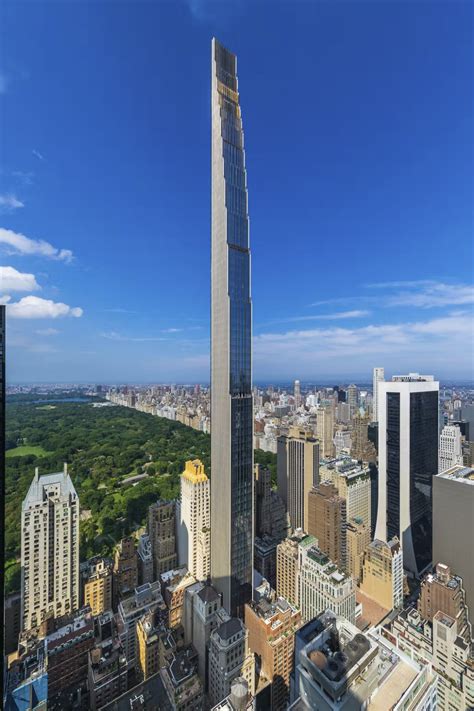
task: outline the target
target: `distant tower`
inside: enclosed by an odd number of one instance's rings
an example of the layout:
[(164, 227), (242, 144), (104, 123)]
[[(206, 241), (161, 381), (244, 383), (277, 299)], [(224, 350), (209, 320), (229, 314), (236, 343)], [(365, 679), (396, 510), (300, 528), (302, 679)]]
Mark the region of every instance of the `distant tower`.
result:
[(204, 581), (210, 576), (210, 482), (204, 471), (204, 466), (200, 460), (186, 461), (185, 469), (181, 477), (181, 498), (179, 510), (178, 531), (178, 541), (179, 561), (180, 565), (186, 565), (189, 571), (197, 580)]
[(294, 395), (295, 407), (298, 408), (301, 404), (301, 390), (300, 381), (295, 379), (294, 384)]
[(404, 566), (412, 575), (419, 576), (432, 561), (432, 495), (433, 479), (438, 469), (438, 399), (439, 383), (434, 381), (433, 377), (412, 373), (406, 376), (394, 376), (391, 382), (380, 382), (378, 388), (379, 448), (378, 508), (375, 538), (387, 542), (397, 536), (402, 546)]
[(378, 422), (378, 412), (377, 408), (378, 398), (377, 394), (378, 390), (378, 383), (384, 381), (385, 377), (384, 368), (382, 367), (377, 367), (373, 369), (373, 391), (372, 410), (373, 412), (372, 419), (374, 422)]
[(356, 412), (358, 407), (358, 387), (354, 384), (350, 384), (347, 389), (347, 402), (349, 406), (350, 412), (350, 417), (352, 418)]
[(211, 357), (211, 408), (212, 426), (211, 449), (212, 475), (211, 496), (211, 572), (213, 583), (223, 597), (223, 605), (230, 614), (243, 616), (245, 603), (252, 597), (253, 545), (253, 416), (251, 374), (251, 319), (249, 226), (243, 128), (239, 101), (236, 57), (213, 38), (212, 43), (212, 82), (211, 101), (212, 123), (212, 234)]
[(79, 499), (65, 466), (64, 472), (55, 473), (39, 477), (38, 468), (22, 505), (21, 520), (21, 559), (22, 629), (27, 630), (40, 624), (47, 616), (58, 617), (72, 612), (79, 608)]
[(302, 528), (308, 532), (308, 492), (319, 484), (319, 442), (310, 433), (303, 431), (298, 431), (295, 427), (295, 431), (290, 430), (290, 437), (282, 436), (278, 437), (277, 466), (278, 492), (285, 503), (290, 517), (290, 524), (292, 529)]

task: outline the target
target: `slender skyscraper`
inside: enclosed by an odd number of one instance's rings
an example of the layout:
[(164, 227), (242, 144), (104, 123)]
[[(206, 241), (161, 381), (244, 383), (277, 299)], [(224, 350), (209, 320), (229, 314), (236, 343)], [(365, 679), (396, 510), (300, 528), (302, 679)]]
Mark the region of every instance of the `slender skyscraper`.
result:
[(384, 381), (385, 377), (384, 368), (382, 367), (377, 367), (373, 369), (373, 389), (372, 412), (372, 419), (374, 422), (378, 422), (378, 383)]
[(238, 89), (236, 56), (212, 39), (212, 71), (211, 104), (212, 118), (212, 211), (211, 394), (212, 433), (211, 444), (211, 575), (215, 586), (223, 596), (223, 605), (231, 614), (243, 616), (245, 603), (251, 598), (253, 559), (253, 444), (251, 370), (251, 317), (249, 232), (244, 144)]

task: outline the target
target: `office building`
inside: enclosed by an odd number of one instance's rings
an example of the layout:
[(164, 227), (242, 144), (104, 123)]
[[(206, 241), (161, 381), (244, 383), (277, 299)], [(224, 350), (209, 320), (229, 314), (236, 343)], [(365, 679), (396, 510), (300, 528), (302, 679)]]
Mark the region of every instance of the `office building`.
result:
[(352, 420), (352, 427), (353, 425), (351, 444), (351, 455), (355, 460), (363, 462), (375, 462), (377, 458), (377, 454), (373, 443), (369, 440), (368, 431), (370, 420), (369, 414), (362, 409), (356, 410)]
[(138, 586), (138, 568), (137, 553), (135, 543), (135, 539), (131, 536), (121, 539), (115, 550), (114, 557), (114, 565), (113, 569), (114, 575), (114, 582), (113, 586), (115, 602), (116, 605), (119, 600), (132, 592)]
[[(0, 599), (5, 600), (5, 587), (4, 582), (5, 560), (5, 527), (3, 523), (5, 520), (5, 455), (6, 389), (6, 344), (5, 340), (6, 330), (6, 306), (3, 304), (0, 305), (0, 514), (2, 522), (0, 529)], [(2, 617), (3, 622), (0, 626), (0, 655), (2, 659), (7, 652), (8, 638), (7, 633), (8, 631), (5, 616)], [(3, 691), (3, 686), (0, 681), (0, 686)]]
[[(241, 619), (230, 617), (211, 632), (209, 644), (209, 665), (208, 690), (210, 703), (215, 705), (224, 698), (229, 695), (232, 682), (238, 677), (243, 676), (248, 679), (249, 668), (253, 663), (253, 656), (248, 653), (247, 644), (248, 633)], [(254, 684), (253, 679), (250, 685), (251, 690)]]
[(147, 528), (151, 543), (153, 558), (153, 572), (154, 580), (157, 580), (162, 573), (176, 567), (177, 563), (176, 538), (175, 507), (174, 502), (160, 500), (149, 507)]
[(294, 384), (294, 394), (295, 408), (299, 408), (302, 402), (300, 381), (295, 379)]
[(372, 411), (372, 421), (378, 422), (378, 383), (385, 380), (385, 373), (383, 367), (375, 367), (373, 370), (373, 388)]
[(270, 536), (279, 540), (286, 538), (288, 531), (288, 517), (286, 512), (285, 505), (278, 493), (272, 489), (271, 475), (271, 471), (262, 466), (256, 464), (254, 468), (255, 476), (255, 514), (254, 518), (255, 522), (255, 536), (260, 537)]
[(442, 562), (450, 567), (456, 574), (462, 578), (469, 610), (471, 623), (474, 623), (474, 547), (471, 543), (474, 539), (474, 468), (460, 466), (455, 466), (435, 476), (433, 483), (433, 560), (434, 564)]
[(435, 568), (434, 572), (429, 573), (422, 579), (418, 604), (418, 609), (423, 619), (433, 622), (434, 615), (439, 611), (454, 619), (456, 624), (456, 632), (469, 644), (472, 637), (471, 627), (469, 623), (465, 592), (462, 579), (452, 574), (449, 566), (439, 562)]
[(348, 575), (352, 576), (358, 584), (362, 574), (362, 568), (365, 551), (370, 543), (370, 528), (358, 517), (347, 522), (345, 530), (346, 538), (346, 554), (345, 571)]
[(212, 125), (211, 153), (212, 169), (212, 246), (211, 255), (212, 271), (211, 318), (211, 402), (212, 422), (211, 459), (213, 475), (211, 491), (211, 573), (214, 584), (223, 596), (223, 606), (233, 615), (243, 615), (244, 606), (252, 594), (253, 546), (253, 415), (251, 373), (251, 332), (252, 310), (250, 291), (250, 262), (247, 187), (242, 122), (239, 100), (236, 57), (213, 38), (212, 43), (212, 78), (211, 101)]
[(182, 622), (183, 610), (185, 594), (186, 589), (196, 583), (195, 577), (188, 571), (186, 567), (181, 567), (161, 574), (160, 581), (163, 598), (168, 610), (168, 621), (167, 625), (170, 630), (177, 628)]
[(296, 667), (292, 695), (294, 702), (289, 708), (293, 711), (355, 711), (362, 708), (368, 711), (428, 711), (436, 708), (436, 678), (429, 666), (418, 663), (400, 651), (387, 639), (375, 631), (364, 634), (344, 618), (328, 611), (321, 614), (298, 632), (296, 643), (297, 652), (295, 661)]
[(361, 591), (376, 602), (387, 611), (403, 606), (403, 554), (398, 539), (394, 538), (387, 543), (376, 539), (367, 546), (364, 557), (360, 587)]
[(182, 622), (184, 629), (186, 643), (191, 643), (196, 650), (198, 657), (198, 672), (207, 694), (209, 645), (211, 632), (229, 617), (227, 613), (222, 606), (220, 596), (210, 584), (198, 583), (187, 588), (185, 594), (183, 618)]
[[(47, 651), (48, 691), (48, 707), (54, 696), (62, 694), (67, 691), (81, 688), (85, 693), (88, 674), (88, 655), (94, 644), (94, 623), (92, 615), (87, 607), (74, 613), (66, 624), (62, 625), (48, 635), (45, 640), (45, 647)], [(59, 708), (64, 708), (59, 697)]]
[(278, 598), (275, 603), (263, 598), (258, 602), (252, 602), (246, 605), (245, 614), (245, 625), (248, 631), (248, 644), (252, 652), (256, 654), (260, 664), (259, 669), (260, 675), (271, 681), (271, 711), (282, 711), (287, 708), (287, 703), (289, 695), (290, 677), (293, 670), (294, 648), (295, 634), (301, 625), (301, 613), (294, 608), (284, 598)]
[(315, 545), (309, 545), (303, 540), (299, 547), (299, 601), (303, 620), (307, 622), (325, 610), (330, 610), (336, 614), (343, 616), (348, 620), (355, 624), (355, 610), (356, 606), (355, 593), (355, 585), (354, 580), (338, 569), (336, 565)]
[(153, 582), (154, 578), (153, 563), (153, 556), (151, 543), (148, 533), (143, 533), (138, 540), (137, 552), (138, 574), (138, 584), (140, 585)]
[(147, 611), (138, 621), (136, 626), (137, 644), (137, 666), (139, 670), (141, 678), (145, 680), (160, 670), (159, 637), (161, 630), (159, 624), (159, 618), (153, 611)]
[(347, 389), (347, 396), (346, 401), (349, 407), (349, 415), (351, 419), (354, 416), (358, 408), (359, 404), (359, 392), (357, 386), (354, 384), (350, 384)]
[(130, 668), (134, 668), (136, 664), (137, 654), (137, 639), (136, 630), (138, 622), (145, 614), (149, 612), (159, 616), (164, 621), (167, 615), (167, 609), (161, 591), (160, 583), (156, 581), (152, 583), (147, 583), (136, 588), (131, 595), (120, 601), (118, 606), (117, 621), (118, 633)]
[(317, 409), (317, 436), (319, 440), (320, 452), (320, 458), (329, 458), (333, 456), (334, 452), (334, 446), (333, 442), (334, 432), (334, 414), (333, 405), (325, 405)]
[(96, 637), (94, 646), (89, 652), (88, 671), (89, 704), (92, 711), (96, 711), (117, 698), (127, 690), (129, 669), (121, 641), (116, 634), (116, 630), (112, 613), (109, 611), (103, 615), (102, 619), (96, 620)]
[(371, 489), (370, 468), (366, 466), (361, 466), (355, 459), (345, 456), (321, 463), (320, 468), (320, 481), (329, 481), (334, 484), (339, 494), (346, 502), (346, 513), (347, 519), (360, 519), (370, 527), (371, 523)]
[(335, 457), (338, 458), (343, 455), (346, 455), (350, 453), (351, 446), (352, 442), (351, 438), (351, 434), (349, 430), (342, 429), (344, 425), (340, 425), (336, 432), (335, 432), (333, 441), (334, 445)]
[(440, 610), (435, 613), (431, 621), (424, 618), (416, 608), (411, 607), (401, 611), (388, 627), (382, 629), (382, 633), (396, 645), (398, 651), (403, 653), (415, 661), (433, 669), (437, 676), (437, 699), (436, 708), (440, 711), (453, 711), (453, 709), (474, 709), (474, 661), (471, 644), (457, 634), (456, 620)]
[(309, 536), (301, 530), (282, 541), (277, 547), (277, 578), (276, 591), (278, 596), (284, 598), (292, 605), (296, 607), (300, 607), (299, 598), (299, 546), (304, 540), (307, 546), (317, 543), (313, 536)]
[(268, 536), (264, 536), (261, 538), (257, 537), (254, 541), (254, 569), (260, 573), (262, 577), (266, 579), (274, 590), (276, 587), (276, 569), (277, 547), (281, 539)]
[(203, 705), (203, 691), (202, 684), (197, 673), (197, 654), (191, 645), (175, 652), (169, 662), (160, 672), (161, 677), (167, 694), (167, 703), (162, 702), (158, 704), (157, 709), (173, 709), (173, 711), (202, 711)]
[(319, 485), (319, 444), (312, 434), (304, 430), (292, 428), (288, 437), (282, 436), (278, 437), (277, 464), (278, 492), (285, 503), (289, 516), (291, 529), (295, 530), (300, 528), (308, 532), (308, 513), (307, 506), (308, 494), (311, 489)]
[(394, 376), (391, 382), (380, 382), (378, 388), (379, 408), (379, 459), (378, 508), (375, 538), (386, 541), (396, 536), (401, 541), (405, 569), (412, 575), (417, 577), (430, 565), (432, 558), (432, 494), (433, 480), (438, 468), (438, 395), (439, 385), (432, 377), (412, 373), (406, 376)]
[(48, 616), (60, 617), (71, 613), (79, 608), (79, 499), (65, 465), (63, 472), (40, 476), (37, 468), (27, 494), (22, 504), (21, 517), (21, 582), (22, 604), (22, 629), (27, 630), (38, 625)]
[(181, 477), (181, 495), (178, 520), (178, 549), (180, 565), (185, 565), (196, 580), (206, 580), (210, 574), (210, 482), (204, 471), (204, 466), (200, 460), (186, 461), (185, 469)]
[(97, 556), (88, 560), (82, 568), (83, 598), (84, 605), (90, 607), (93, 615), (96, 616), (112, 609), (112, 595), (113, 573), (112, 564), (110, 560)]
[(332, 483), (325, 481), (321, 481), (318, 487), (310, 491), (308, 495), (308, 534), (315, 537), (318, 541), (319, 548), (326, 555), (340, 568), (345, 568), (346, 558), (346, 504), (345, 499), (338, 495), (338, 491)]
[(441, 433), (439, 443), (439, 463), (438, 472), (441, 473), (454, 466), (463, 464), (462, 439), (460, 428), (454, 425), (445, 425)]

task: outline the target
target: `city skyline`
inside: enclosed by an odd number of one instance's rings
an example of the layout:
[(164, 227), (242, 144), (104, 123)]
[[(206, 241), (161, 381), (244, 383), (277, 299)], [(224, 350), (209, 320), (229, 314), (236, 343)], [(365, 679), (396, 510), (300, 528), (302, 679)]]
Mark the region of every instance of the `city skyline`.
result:
[[(9, 381), (118, 381), (141, 380), (208, 380), (209, 368), (209, 210), (207, 46), (213, 33), (242, 55), (241, 70), (247, 89), (246, 139), (252, 150), (250, 159), (254, 294), (254, 379), (369, 379), (373, 365), (382, 364), (388, 371), (432, 372), (440, 379), (470, 380), (472, 355), (466, 336), (472, 329), (471, 213), (472, 173), (468, 159), (472, 139), (465, 97), (469, 90), (469, 20), (473, 8), (457, 3), (445, 14), (440, 6), (388, 4), (378, 8), (320, 4), (308, 8), (304, 25), (281, 5), (269, 17), (262, 7), (219, 7), (205, 3), (137, 7), (132, 14), (100, 5), (61, 7), (47, 20), (32, 6), (20, 24), (13, 4), (5, 10), (6, 50), (0, 85), (8, 133), (0, 191), (0, 295), (8, 304)], [(269, 123), (262, 74), (272, 94), (286, 97)], [(169, 28), (178, 22), (184, 49), (178, 53)], [(21, 41), (33, 26), (41, 26), (41, 40)], [(80, 121), (78, 106), (87, 106), (91, 121)], [(195, 114), (192, 131), (188, 127), (189, 105)], [(354, 83), (347, 84), (346, 69), (349, 60)], [(102, 73), (93, 72), (100, 52)], [(318, 260), (307, 258), (317, 244)], [(62, 73), (56, 67), (56, 56), (62, 57)], [(285, 52), (277, 51), (284, 32)], [(314, 88), (315, 99), (305, 91), (308, 85)], [(186, 71), (186, 95), (180, 87)]]

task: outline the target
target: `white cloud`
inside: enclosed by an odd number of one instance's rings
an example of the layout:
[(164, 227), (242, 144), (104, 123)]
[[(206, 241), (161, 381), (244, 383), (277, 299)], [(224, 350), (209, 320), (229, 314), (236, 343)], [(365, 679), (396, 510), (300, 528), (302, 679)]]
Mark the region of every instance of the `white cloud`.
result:
[(77, 318), (82, 316), (83, 312), (82, 308), (78, 307), (72, 307), (61, 302), (56, 302), (38, 297), (34, 296), (26, 296), (18, 301), (8, 305), (7, 313), (9, 317), (21, 319), (32, 319), (55, 318), (64, 317), (68, 316)]
[[(472, 314), (461, 312), (432, 320), (393, 324), (373, 324), (356, 328), (333, 327), (326, 329), (293, 330), (282, 333), (265, 333), (254, 337), (254, 355), (255, 367), (261, 377), (273, 377), (277, 375), (293, 377), (296, 371), (302, 377), (315, 377), (319, 374), (325, 374), (349, 372), (369, 373), (375, 361), (382, 358), (387, 367), (400, 368), (405, 364), (413, 370), (426, 366), (446, 372), (463, 369), (465, 373), (472, 371), (473, 348), (468, 336), (472, 332), (474, 324)], [(269, 368), (280, 369), (270, 372)]]
[(33, 185), (34, 172), (30, 171), (22, 171), (18, 170), (12, 172), (12, 176), (19, 182), (23, 185)]
[(162, 329), (162, 333), (175, 333), (180, 332), (184, 329), (179, 328), (175, 328), (171, 327), (173, 328)]
[(388, 293), (373, 295), (356, 295), (345, 297), (340, 297), (315, 302), (309, 305), (314, 306), (332, 304), (347, 304), (372, 305), (382, 307), (397, 307), (402, 306), (424, 308), (431, 308), (474, 303), (474, 286), (470, 284), (456, 283), (447, 283), (437, 280), (418, 280), (416, 281), (396, 281), (366, 284), (364, 288), (375, 289)]
[(1, 295), (0, 298), (0, 305), (4, 305), (9, 303), (11, 300), (11, 296), (7, 295)]
[(389, 297), (388, 306), (412, 306), (422, 308), (427, 308), (440, 307), (454, 305), (464, 305), (474, 303), (474, 285), (456, 284), (452, 285), (439, 282), (434, 282), (430, 283), (425, 283), (421, 286), (414, 286), (412, 290), (403, 291), (393, 296)]
[(14, 194), (9, 193), (7, 194), (0, 194), (0, 209), (3, 212), (10, 212), (16, 209), (24, 207), (24, 203), (17, 198)]
[(58, 334), (61, 332), (57, 329), (53, 328), (47, 328), (43, 329), (38, 329), (34, 332), (38, 335), (43, 336), (53, 336)]
[(38, 160), (44, 161), (45, 159), (43, 155), (38, 150), (34, 149), (33, 148), (32, 153)]
[(283, 323), (298, 322), (320, 320), (342, 320), (356, 318), (361, 318), (369, 315), (371, 311), (365, 310), (351, 310), (349, 311), (339, 312), (328, 314), (323, 314), (309, 315), (285, 318), (286, 319), (280, 319), (270, 322), (273, 323)]
[(23, 273), (18, 271), (12, 267), (0, 267), (0, 289), (3, 291), (35, 291), (41, 289), (38, 284), (34, 275), (29, 273)]
[(0, 228), (0, 245), (4, 245), (8, 252), (13, 254), (15, 253), (23, 255), (37, 255), (69, 263), (73, 258), (72, 250), (55, 248), (49, 243), (43, 240), (32, 239), (24, 235), (5, 228)]
[(166, 341), (167, 339), (160, 337), (133, 337), (121, 334), (114, 331), (102, 332), (101, 336), (106, 339), (114, 341), (141, 342)]

